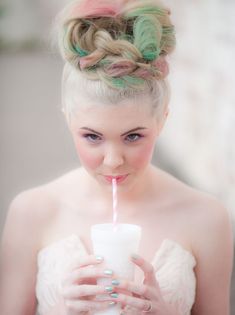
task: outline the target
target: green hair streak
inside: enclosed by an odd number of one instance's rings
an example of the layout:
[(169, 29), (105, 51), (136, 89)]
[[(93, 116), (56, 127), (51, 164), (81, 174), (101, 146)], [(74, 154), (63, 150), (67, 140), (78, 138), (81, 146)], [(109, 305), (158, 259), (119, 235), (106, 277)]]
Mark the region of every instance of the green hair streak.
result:
[(134, 37), (132, 35), (128, 34), (126, 34), (122, 33), (119, 37), (120, 40), (124, 40), (128, 41), (133, 44), (134, 42)]
[(69, 45), (67, 41), (68, 33), (68, 25), (65, 25), (64, 27), (63, 44), (65, 51), (72, 52), (76, 54), (79, 54), (80, 57), (84, 57), (90, 54), (89, 53), (89, 52), (85, 50), (82, 49), (78, 44), (74, 45), (69, 41)]
[[(161, 35), (162, 27), (161, 25), (155, 17), (148, 15), (143, 15), (136, 18), (133, 29), (134, 37), (134, 43), (141, 53), (144, 59), (148, 61), (152, 61), (154, 60), (160, 55), (161, 49), (160, 45), (161, 41)], [(159, 29), (159, 31), (156, 30)]]
[(80, 48), (80, 47), (77, 43), (75, 47), (74, 46), (75, 51), (79, 54), (80, 57), (84, 57), (90, 54), (89, 53), (89, 52)]
[(145, 7), (137, 8), (134, 10), (130, 12), (125, 14), (125, 18), (130, 18), (137, 17), (141, 15), (147, 14), (154, 15), (158, 15), (163, 16), (167, 14), (167, 11), (164, 9), (158, 8), (154, 6), (147, 6), (149, 7)]
[(144, 80), (140, 78), (136, 78), (131, 76), (124, 76), (121, 78), (112, 78), (109, 83), (110, 84), (111, 82), (111, 86), (112, 86), (118, 89), (122, 89), (132, 86), (130, 87), (134, 87), (142, 85), (144, 82)]

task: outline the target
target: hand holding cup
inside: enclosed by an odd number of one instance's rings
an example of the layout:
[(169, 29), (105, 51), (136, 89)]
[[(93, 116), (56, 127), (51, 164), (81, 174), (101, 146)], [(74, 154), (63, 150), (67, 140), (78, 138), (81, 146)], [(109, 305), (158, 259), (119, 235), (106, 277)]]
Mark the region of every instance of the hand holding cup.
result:
[(64, 311), (63, 313), (67, 315), (82, 315), (89, 314), (89, 312), (96, 312), (104, 310), (117, 303), (107, 300), (98, 301), (96, 298), (97, 295), (101, 295), (111, 293), (112, 289), (108, 286), (101, 285), (97, 285), (97, 278), (105, 278), (110, 279), (110, 284), (113, 274), (112, 270), (105, 268), (102, 257), (93, 255), (87, 255), (89, 256), (79, 257), (78, 261), (73, 262), (73, 264), (68, 271), (64, 277), (61, 283), (61, 293)]

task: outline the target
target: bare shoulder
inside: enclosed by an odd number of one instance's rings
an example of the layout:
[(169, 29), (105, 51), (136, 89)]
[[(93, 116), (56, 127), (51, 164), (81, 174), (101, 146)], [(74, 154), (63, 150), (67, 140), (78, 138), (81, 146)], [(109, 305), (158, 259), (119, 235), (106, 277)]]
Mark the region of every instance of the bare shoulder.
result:
[(188, 196), (192, 200), (192, 204), (190, 208), (192, 221), (191, 222), (191, 231), (190, 236), (193, 250), (198, 262), (198, 270), (203, 266), (210, 265), (211, 270), (218, 268), (217, 272), (219, 272), (219, 268), (226, 269), (225, 265), (227, 264), (227, 270), (231, 270), (233, 257), (233, 238), (232, 217), (230, 212), (215, 196), (192, 189), (191, 195)]
[[(208, 259), (208, 255), (211, 251), (211, 258), (213, 257), (212, 252), (214, 249), (214, 254), (218, 257), (227, 250), (227, 254), (232, 255), (233, 240), (232, 221), (231, 213), (229, 211), (222, 203), (213, 196), (193, 189), (189, 189), (188, 201), (189, 203), (191, 198), (191, 204), (189, 208), (192, 220), (191, 223), (191, 235), (193, 251), (198, 258), (198, 260), (202, 259)], [(214, 259), (216, 258), (214, 255)]]
[(5, 226), (3, 232), (3, 240), (7, 240), (8, 243), (10, 238), (12, 242), (17, 241), (15, 242), (31, 243), (31, 248), (35, 246), (35, 250), (40, 241), (42, 231), (53, 218), (56, 206), (56, 202), (50, 195), (47, 191), (46, 187), (40, 186), (24, 191), (20, 193), (11, 201), (7, 215)]
[(199, 247), (206, 246), (204, 247), (213, 245), (208, 243), (210, 239), (212, 243), (218, 238), (222, 241), (221, 235), (225, 235), (227, 233), (227, 237), (232, 238), (232, 219), (230, 211), (223, 205), (221, 201), (211, 194), (201, 191), (183, 183), (179, 182), (178, 187), (179, 185), (178, 195), (185, 211), (186, 215), (189, 219), (189, 224), (191, 224), (191, 235), (195, 251), (197, 248), (197, 243)]
[[(49, 214), (45, 212), (50, 208), (51, 203), (43, 187), (39, 187), (22, 192), (15, 197), (12, 201), (9, 208), (1, 240), (1, 256), (0, 275), (1, 279), (0, 286), (0, 301), (1, 309), (4, 314), (34, 314), (36, 307), (35, 288), (37, 269), (37, 254), (41, 236), (43, 223), (47, 222)], [(12, 298), (14, 302), (12, 305)], [(20, 296), (19, 294), (20, 287)]]
[[(17, 239), (25, 240), (25, 242), (35, 242), (35, 247), (40, 244), (41, 238), (44, 232), (52, 223), (60, 208), (61, 201), (60, 197), (66, 184), (72, 176), (73, 170), (43, 185), (32, 188), (21, 192), (11, 201), (8, 212), (3, 233), (3, 237), (11, 238), (15, 235)], [(29, 239), (29, 233), (31, 234)]]
[(194, 212), (193, 217), (193, 221), (191, 225), (191, 236), (192, 250), (196, 259), (196, 265), (195, 269), (197, 281), (196, 298), (192, 314), (229, 314), (231, 277), (232, 277), (233, 259), (234, 254), (233, 243), (232, 221), (229, 212), (219, 201), (212, 197), (195, 191), (193, 199), (195, 204), (192, 208)]
[(166, 190), (167, 194), (171, 196), (172, 201), (178, 208), (180, 207), (185, 213), (185, 215), (191, 216), (195, 226), (196, 222), (200, 222), (200, 225), (198, 227), (200, 231), (206, 226), (211, 228), (219, 223), (226, 222), (224, 221), (231, 223), (231, 218), (229, 210), (213, 195), (199, 190), (179, 180), (173, 176), (165, 172), (160, 170), (160, 173), (167, 188)]
[(21, 192), (14, 198), (10, 204), (1, 240), (0, 289), (0, 301), (1, 309), (4, 314), (34, 314), (36, 307), (35, 287), (37, 274), (37, 254), (41, 247), (42, 236), (45, 234), (45, 230), (51, 225), (58, 211), (60, 202), (56, 195), (52, 193), (53, 187), (56, 191), (56, 186), (63, 182), (63, 178), (50, 182), (50, 183)]
[(176, 211), (176, 217), (180, 217), (183, 224), (189, 227), (185, 230), (188, 236), (191, 240), (192, 246), (191, 246), (195, 254), (201, 252), (203, 250), (207, 251), (210, 248), (217, 242), (217, 248), (220, 243), (222, 248), (225, 243), (231, 247), (233, 237), (232, 228), (232, 219), (229, 211), (217, 198), (210, 194), (194, 188), (182, 182), (166, 172), (160, 171), (162, 177), (166, 187), (166, 194), (171, 201), (170, 207)]
[(183, 237), (189, 241), (192, 252), (196, 260), (195, 272), (197, 284), (196, 291), (196, 299), (191, 313), (195, 315), (224, 314), (229, 314), (229, 306), (230, 290), (233, 261), (233, 236), (231, 215), (228, 209), (212, 195), (202, 192), (187, 185), (176, 179), (170, 175), (163, 173), (163, 179), (169, 189), (167, 194), (171, 196), (172, 203), (170, 207), (175, 215), (174, 223), (180, 221), (179, 225), (182, 230)]
[(200, 191), (189, 186), (163, 171), (162, 176), (165, 186), (169, 188), (168, 193), (171, 197), (172, 202), (171, 208), (175, 214), (175, 222), (180, 221), (179, 225), (185, 238), (189, 239), (191, 251), (196, 259), (195, 273), (197, 281), (196, 300), (193, 309), (192, 314), (229, 314), (229, 304), (230, 288), (233, 260), (233, 236), (231, 215), (228, 209), (215, 197), (207, 193)]

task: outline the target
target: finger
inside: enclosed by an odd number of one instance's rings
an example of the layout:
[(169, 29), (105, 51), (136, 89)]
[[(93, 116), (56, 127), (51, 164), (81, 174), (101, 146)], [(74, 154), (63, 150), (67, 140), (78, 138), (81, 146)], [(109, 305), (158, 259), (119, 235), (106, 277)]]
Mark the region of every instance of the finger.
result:
[(116, 302), (105, 301), (105, 302), (102, 301), (98, 302), (94, 301), (72, 300), (68, 300), (70, 301), (65, 301), (65, 304), (68, 311), (72, 313), (73, 312), (80, 312), (84, 311), (85, 312), (93, 311), (98, 311), (106, 309), (111, 308), (115, 305), (116, 305)]
[(135, 264), (141, 268), (144, 273), (144, 276), (147, 282), (151, 282), (153, 284), (157, 284), (157, 282), (154, 268), (152, 264), (147, 261), (142, 257), (138, 255), (134, 254), (131, 257), (132, 262), (136, 263)]
[(114, 274), (112, 270), (103, 268), (102, 266), (95, 268), (92, 266), (88, 266), (78, 269), (76, 269), (70, 273), (65, 276), (62, 281), (62, 285), (80, 284), (85, 279), (89, 279), (94, 278), (92, 279), (101, 278), (111, 278)]
[[(130, 281), (123, 279), (125, 280), (118, 280), (119, 284), (117, 285), (113, 285), (114, 287), (115, 292), (118, 292), (123, 293), (123, 291), (127, 291), (132, 293), (133, 294), (138, 295), (135, 297), (143, 297), (147, 299), (152, 299), (156, 298), (156, 296), (154, 288), (153, 288), (148, 285), (142, 284), (138, 284), (132, 281)], [(112, 283), (115, 283), (115, 280), (113, 280)]]
[(143, 311), (149, 308), (149, 304), (150, 302), (148, 300), (142, 299), (127, 295), (123, 294), (119, 293), (121, 294), (116, 293), (115, 296), (115, 297), (111, 295), (110, 296), (111, 301), (118, 302), (116, 303), (120, 303), (123, 305), (127, 305), (131, 307), (133, 307), (141, 311)]
[(108, 286), (90, 285), (82, 285), (76, 286), (78, 285), (72, 285), (74, 286), (65, 287), (61, 292), (62, 296), (66, 299), (76, 299), (82, 297), (88, 297), (97, 295), (102, 294), (107, 294), (113, 291), (113, 287), (112, 286)]
[(72, 271), (72, 270), (76, 269), (90, 265), (97, 265), (102, 263), (103, 261), (103, 257), (98, 255), (88, 255), (84, 256), (78, 255), (72, 262), (69, 266), (68, 269), (68, 271)]

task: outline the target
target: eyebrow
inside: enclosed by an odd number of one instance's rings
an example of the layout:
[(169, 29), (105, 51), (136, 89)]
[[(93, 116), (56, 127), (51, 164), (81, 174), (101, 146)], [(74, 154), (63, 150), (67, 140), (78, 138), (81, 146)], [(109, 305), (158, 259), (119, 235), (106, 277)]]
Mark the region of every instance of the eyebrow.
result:
[[(140, 130), (144, 130), (148, 128), (145, 127), (137, 127), (135, 128), (130, 130), (120, 135), (123, 136), (124, 136), (130, 133), (135, 132)], [(80, 129), (84, 130), (91, 131), (89, 132), (96, 133), (98, 135), (102, 136), (102, 135), (101, 133), (94, 130), (90, 128), (86, 127), (83, 127)]]

